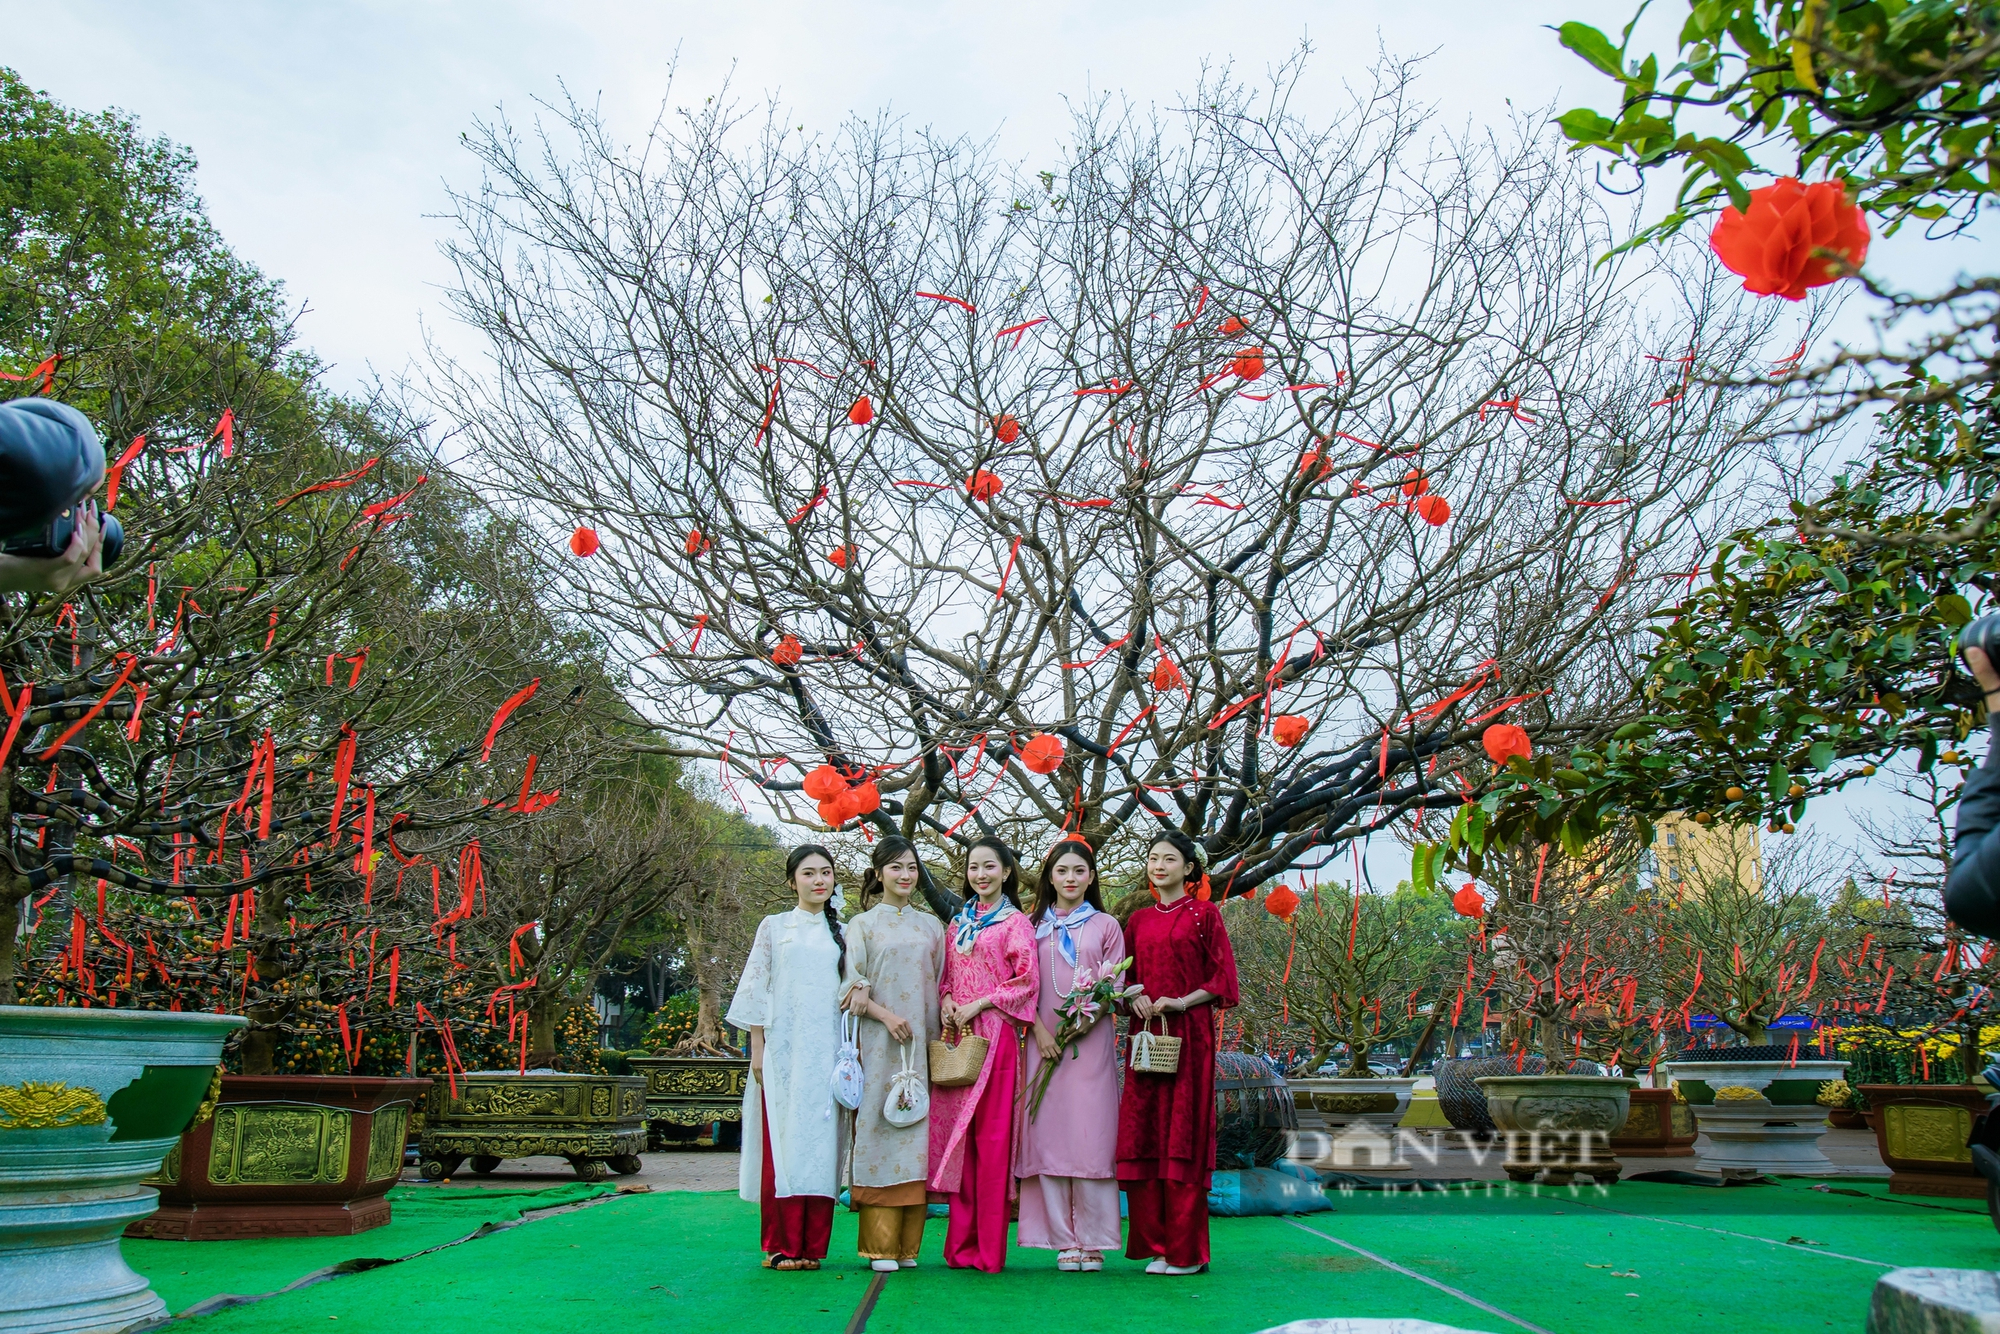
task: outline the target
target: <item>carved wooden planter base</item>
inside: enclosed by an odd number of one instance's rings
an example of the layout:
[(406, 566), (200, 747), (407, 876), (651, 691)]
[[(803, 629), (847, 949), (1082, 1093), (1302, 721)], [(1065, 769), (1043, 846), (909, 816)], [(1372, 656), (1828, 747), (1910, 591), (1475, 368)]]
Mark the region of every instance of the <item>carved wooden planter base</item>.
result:
[(1987, 1195), (1987, 1184), (1974, 1167), (1967, 1140), (1974, 1119), (1987, 1108), (1986, 1089), (1970, 1085), (1896, 1085), (1868, 1084), (1859, 1089), (1871, 1105), (1870, 1126), (1875, 1130), (1880, 1155), (1891, 1170), (1890, 1193), (1981, 1199)]
[(431, 1081), (333, 1076), (225, 1076), (214, 1117), (184, 1134), (150, 1183), (160, 1189), (161, 1207), (156, 1213), (127, 1227), (127, 1236), (193, 1241), (348, 1235), (389, 1223), (392, 1211), (385, 1195), (400, 1177), (411, 1112)]
[(1689, 1104), (1667, 1088), (1636, 1088), (1630, 1091), (1630, 1108), (1625, 1122), (1610, 1138), (1610, 1152), (1619, 1157), (1695, 1157), (1694, 1143), (1698, 1133), (1695, 1117)]
[(649, 1147), (660, 1147), (674, 1137), (671, 1130), (713, 1126), (719, 1123), (740, 1123), (748, 1073), (748, 1058), (655, 1056), (630, 1058), (629, 1065), (646, 1080), (645, 1115), (649, 1128)]
[(639, 1172), (646, 1143), (646, 1081), (643, 1077), (554, 1073), (473, 1072), (457, 1076), (455, 1093), (447, 1080), (434, 1081), (426, 1102), (421, 1151), (423, 1177), (432, 1181), (451, 1176), (469, 1159), (474, 1171), (491, 1172), (503, 1159), (542, 1156), (563, 1156), (583, 1181)]

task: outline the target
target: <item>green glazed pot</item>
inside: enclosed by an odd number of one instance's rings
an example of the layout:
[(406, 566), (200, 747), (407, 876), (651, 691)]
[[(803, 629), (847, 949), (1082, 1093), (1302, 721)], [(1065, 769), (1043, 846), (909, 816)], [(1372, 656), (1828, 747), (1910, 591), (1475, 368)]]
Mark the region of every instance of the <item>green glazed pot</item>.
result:
[(0, 1006), (0, 1328), (12, 1334), (69, 1334), (119, 1330), (164, 1316), (165, 1304), (124, 1260), (119, 1243), (124, 1227), (157, 1208), (158, 1192), (140, 1182), (154, 1173), (201, 1108), (217, 1076), (223, 1041), (248, 1022), (239, 1016), (109, 1009)]

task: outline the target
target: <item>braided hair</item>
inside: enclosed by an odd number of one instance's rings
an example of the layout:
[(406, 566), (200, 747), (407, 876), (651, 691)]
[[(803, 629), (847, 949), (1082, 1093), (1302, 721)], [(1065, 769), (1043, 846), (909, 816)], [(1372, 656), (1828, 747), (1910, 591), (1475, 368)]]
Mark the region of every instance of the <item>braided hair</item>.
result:
[[(827, 861), (830, 867), (835, 865), (832, 855), (822, 845), (808, 843), (797, 846), (788, 854), (785, 865), (785, 879), (796, 888), (795, 875), (800, 865), (810, 856), (817, 855)], [(845, 951), (844, 937), (839, 917), (831, 896), (823, 906), (823, 911), (830, 934), (838, 949), (837, 977), (844, 977)]]

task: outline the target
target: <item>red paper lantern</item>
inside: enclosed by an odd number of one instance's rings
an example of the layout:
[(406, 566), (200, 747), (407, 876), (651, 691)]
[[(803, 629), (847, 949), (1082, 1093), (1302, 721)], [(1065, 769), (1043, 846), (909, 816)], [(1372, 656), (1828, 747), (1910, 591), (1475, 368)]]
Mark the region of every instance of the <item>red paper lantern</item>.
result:
[(1020, 436), (1020, 424), (1012, 414), (1003, 414), (993, 419), (995, 437), (1001, 444), (1011, 444)]
[(975, 472), (968, 482), (969, 493), (972, 499), (983, 502), (989, 501), (1003, 489), (1003, 482), (997, 475), (981, 468)]
[(1032, 772), (1045, 775), (1054, 772), (1063, 762), (1067, 750), (1063, 738), (1049, 733), (1038, 733), (1020, 747), (1019, 756), (1024, 766)]
[(833, 829), (839, 829), (852, 815), (846, 809), (846, 794), (842, 793), (833, 798), (818, 803), (818, 812), (823, 822)]
[(855, 815), (866, 815), (879, 809), (881, 804), (879, 789), (873, 780), (867, 780), (851, 790), (849, 796), (853, 803)]
[(1316, 446), (1303, 455), (1299, 469), (1299, 475), (1303, 476), (1315, 473), (1317, 478), (1324, 478), (1333, 471), (1334, 465)]
[(772, 651), (771, 660), (782, 667), (797, 664), (802, 658), (802, 645), (797, 637), (787, 634), (781, 638), (780, 642)]
[(1265, 373), (1265, 363), (1262, 349), (1258, 347), (1241, 349), (1232, 361), (1231, 369), (1235, 375), (1244, 380), (1254, 380), (1259, 378)]
[(1293, 748), (1300, 744), (1311, 727), (1311, 721), (1304, 716), (1292, 715), (1285, 715), (1275, 718), (1273, 725), (1273, 736), (1278, 746), (1285, 748)]
[(1418, 495), (1412, 504), (1416, 512), (1430, 526), (1441, 526), (1449, 520), (1452, 511), (1449, 502), (1441, 496), (1431, 493)]
[(574, 530), (569, 541), (569, 546), (573, 554), (578, 557), (589, 557), (599, 549), (600, 543), (597, 533), (589, 527), (580, 526)]
[(1301, 902), (1299, 896), (1287, 886), (1281, 884), (1267, 895), (1264, 900), (1264, 906), (1266, 910), (1283, 921), (1289, 921)]
[[(1785, 178), (1751, 192), (1748, 211), (1726, 207), (1711, 232), (1711, 247), (1724, 266), (1745, 279), (1745, 289), (1754, 294), (1800, 300), (1810, 288), (1829, 284), (1864, 261), (1871, 235), (1862, 209), (1848, 200), (1843, 183), (1828, 181), (1806, 185), (1795, 178)], [(1837, 270), (1834, 256), (1846, 262)]]
[(1484, 917), (1486, 910), (1485, 900), (1474, 883), (1468, 882), (1452, 896), (1452, 906), (1459, 915), (1476, 919)]
[(1482, 736), (1482, 744), (1485, 751), (1495, 764), (1505, 766), (1510, 758), (1517, 755), (1525, 759), (1532, 757), (1532, 744), (1526, 731), (1515, 724), (1497, 723), (1487, 727)]
[(846, 781), (838, 769), (830, 764), (821, 764), (808, 773), (802, 784), (802, 789), (806, 795), (820, 802), (831, 800), (847, 789)]
[(684, 543), (684, 551), (690, 557), (696, 557), (706, 553), (712, 547), (710, 542), (698, 529), (690, 531)]
[(1163, 656), (1156, 661), (1151, 674), (1151, 686), (1157, 691), (1166, 691), (1181, 688), (1185, 682), (1183, 674), (1171, 660)]
[(1241, 332), (1247, 327), (1240, 318), (1234, 316), (1226, 317), (1218, 327), (1218, 333), (1225, 335), (1233, 335)]
[(1429, 484), (1421, 470), (1412, 469), (1406, 475), (1401, 488), (1403, 495), (1407, 497), (1417, 497), (1429, 491)]
[(864, 426), (871, 422), (874, 416), (874, 412), (870, 398), (865, 395), (856, 399), (848, 413), (848, 419), (853, 425)]

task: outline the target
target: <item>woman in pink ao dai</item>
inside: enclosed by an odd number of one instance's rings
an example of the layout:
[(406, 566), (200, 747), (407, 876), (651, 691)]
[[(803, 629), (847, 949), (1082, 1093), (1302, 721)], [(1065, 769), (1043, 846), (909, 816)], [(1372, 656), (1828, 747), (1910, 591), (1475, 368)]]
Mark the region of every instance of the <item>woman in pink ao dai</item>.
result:
[(1122, 1246), (1116, 1161), (1119, 1095), (1115, 1025), (1109, 1013), (1100, 1014), (1071, 1046), (1057, 1046), (1061, 1001), (1107, 976), (1122, 977), (1124, 938), (1116, 919), (1102, 910), (1094, 850), (1079, 838), (1056, 843), (1044, 860), (1033, 921), (1041, 983), (1038, 1010), (1027, 1058), (1027, 1083), (1031, 1099), (1047, 1062), (1059, 1062), (1038, 1108), (1024, 1115), (1015, 1171), (1020, 1179), (1018, 1242), (1022, 1247), (1057, 1250), (1059, 1271), (1101, 1271), (1104, 1251)]

